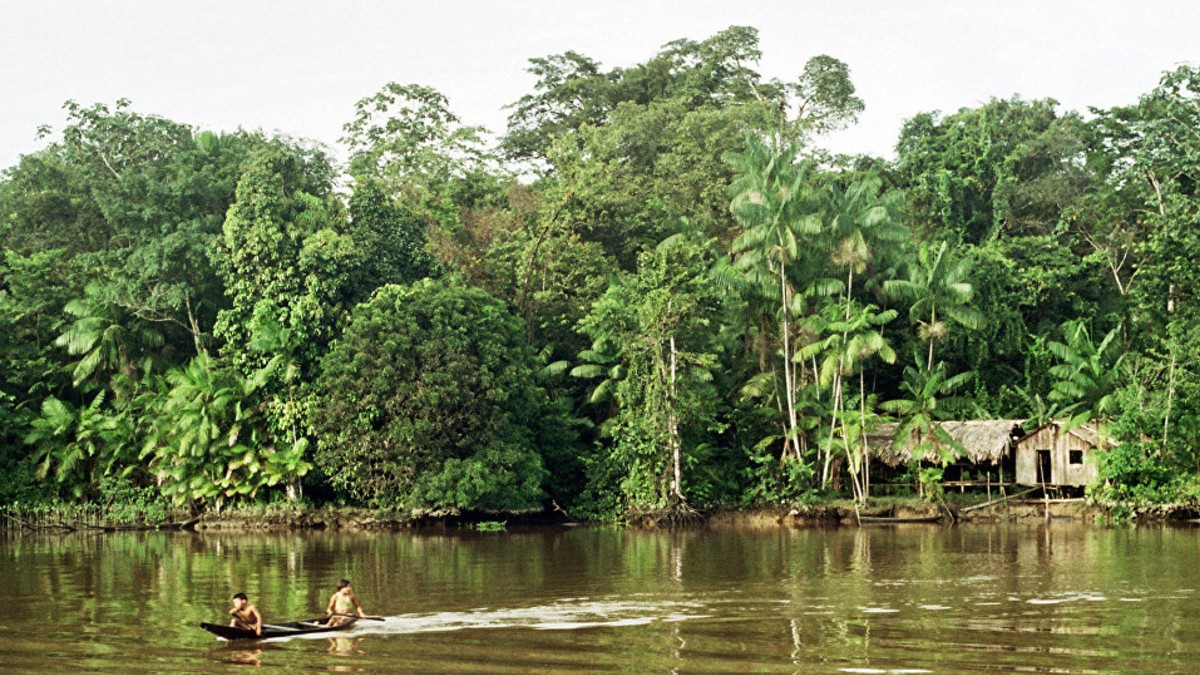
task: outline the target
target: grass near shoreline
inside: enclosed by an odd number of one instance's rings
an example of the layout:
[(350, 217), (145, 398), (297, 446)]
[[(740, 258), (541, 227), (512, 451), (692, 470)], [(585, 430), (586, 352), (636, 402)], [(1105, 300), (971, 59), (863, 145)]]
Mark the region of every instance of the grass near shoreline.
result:
[[(478, 530), (481, 523), (537, 524), (558, 522), (552, 513), (505, 513), (413, 512), (406, 510), (280, 502), (242, 505), (199, 513), (152, 503), (75, 504), (59, 502), (48, 504), (13, 504), (0, 506), (0, 527), (12, 531), (62, 531), (177, 527), (183, 524), (200, 529), (363, 529), (434, 525)], [(942, 496), (942, 502), (933, 502), (914, 496), (884, 496), (872, 498), (867, 505), (856, 505), (860, 516), (904, 516), (937, 515), (948, 508), (956, 512), (989, 502), (988, 494), (948, 493)], [(1088, 499), (1086, 503), (1092, 519), (1105, 524), (1153, 521), (1180, 521), (1196, 518), (1200, 509), (1191, 504), (1107, 503)], [(855, 514), (856, 506), (852, 500), (839, 498), (807, 504), (802, 507), (783, 503), (744, 508), (720, 506), (706, 509), (707, 517), (729, 512), (794, 510), (834, 517), (840, 514)], [(1032, 506), (1041, 500), (1029, 499), (1019, 503)], [(994, 492), (990, 498), (997, 501), (1001, 496)]]

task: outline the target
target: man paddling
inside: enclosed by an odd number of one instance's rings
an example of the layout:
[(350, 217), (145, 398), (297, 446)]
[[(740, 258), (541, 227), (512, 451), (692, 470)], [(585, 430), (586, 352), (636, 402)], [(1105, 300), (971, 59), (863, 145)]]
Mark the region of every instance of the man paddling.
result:
[(356, 611), (358, 617), (366, 617), (356, 596), (353, 592), (350, 581), (344, 578), (337, 583), (338, 590), (330, 597), (326, 612), (329, 617), (328, 625), (332, 627), (340, 625), (348, 620), (352, 610)]
[(261, 614), (255, 606), (249, 603), (246, 594), (240, 592), (233, 595), (233, 608), (229, 613), (233, 618), (230, 624), (231, 626), (255, 631), (256, 635), (262, 637), (262, 626), (263, 622)]

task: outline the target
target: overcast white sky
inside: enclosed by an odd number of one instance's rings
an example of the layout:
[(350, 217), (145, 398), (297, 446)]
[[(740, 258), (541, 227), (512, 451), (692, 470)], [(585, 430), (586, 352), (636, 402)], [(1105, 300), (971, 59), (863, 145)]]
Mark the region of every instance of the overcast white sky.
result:
[(298, 0), (250, 0), (190, 2), (0, 0), (0, 168), (42, 145), (34, 139), (39, 123), (61, 128), (65, 99), (88, 103), (130, 98), (136, 110), (211, 129), (259, 128), (335, 144), (355, 102), (389, 81), (427, 84), (444, 92), (463, 121), (503, 132), (507, 112), (502, 108), (532, 90), (534, 79), (526, 73), (527, 59), (572, 49), (597, 59), (606, 67), (629, 65), (650, 58), (663, 43), (680, 38), (703, 39), (733, 24), (758, 27), (764, 57), (759, 70), (766, 76), (792, 80), (809, 57), (823, 52), (845, 61), (867, 107), (857, 127), (828, 137), (823, 144), (835, 151), (890, 155), (903, 119), (925, 110), (950, 111), (1019, 92), (1025, 98), (1054, 97), (1068, 110), (1131, 103), (1154, 86), (1164, 70), (1200, 60), (1200, 1), (918, 1), (586, 0), (460, 0), (342, 2)]

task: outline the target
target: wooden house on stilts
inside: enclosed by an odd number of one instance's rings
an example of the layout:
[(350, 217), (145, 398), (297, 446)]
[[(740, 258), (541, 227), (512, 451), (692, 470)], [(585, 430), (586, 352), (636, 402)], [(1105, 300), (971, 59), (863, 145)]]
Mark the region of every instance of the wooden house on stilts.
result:
[(884, 482), (889, 474), (894, 477), (902, 473), (916, 460), (920, 465), (943, 467), (943, 484), (948, 487), (989, 486), (1011, 484), (1048, 487), (1081, 488), (1095, 481), (1098, 475), (1096, 453), (1117, 446), (1116, 441), (1103, 435), (1099, 426), (1091, 422), (1072, 426), (1064, 421), (1050, 421), (1027, 433), (1023, 431), (1024, 419), (1003, 420), (939, 421), (942, 429), (963, 449), (948, 462), (935, 450), (927, 450), (923, 457), (913, 458), (916, 443), (911, 441), (899, 447), (894, 443), (899, 424), (883, 423), (866, 435), (874, 468), (872, 481)]
[(1016, 441), (1016, 480), (1018, 484), (1033, 486), (1037, 485), (1083, 487), (1091, 483), (1097, 478), (1098, 468), (1094, 455), (1099, 450), (1108, 449), (1117, 445), (1115, 441), (1102, 435), (1098, 426), (1092, 423), (1085, 423), (1069, 428), (1064, 421), (1052, 421), (1040, 426)]

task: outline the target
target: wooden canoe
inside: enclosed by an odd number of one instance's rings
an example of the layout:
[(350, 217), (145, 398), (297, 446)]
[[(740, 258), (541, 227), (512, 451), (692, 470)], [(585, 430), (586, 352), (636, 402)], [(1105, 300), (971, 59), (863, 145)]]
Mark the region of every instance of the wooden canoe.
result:
[(225, 639), (229, 640), (248, 639), (252, 640), (288, 637), (307, 634), (343, 631), (356, 623), (357, 617), (347, 617), (346, 621), (335, 626), (328, 626), (329, 617), (320, 617), (314, 619), (273, 624), (263, 624), (262, 636), (257, 635), (253, 630), (237, 627), (203, 622), (199, 624), (200, 627)]

